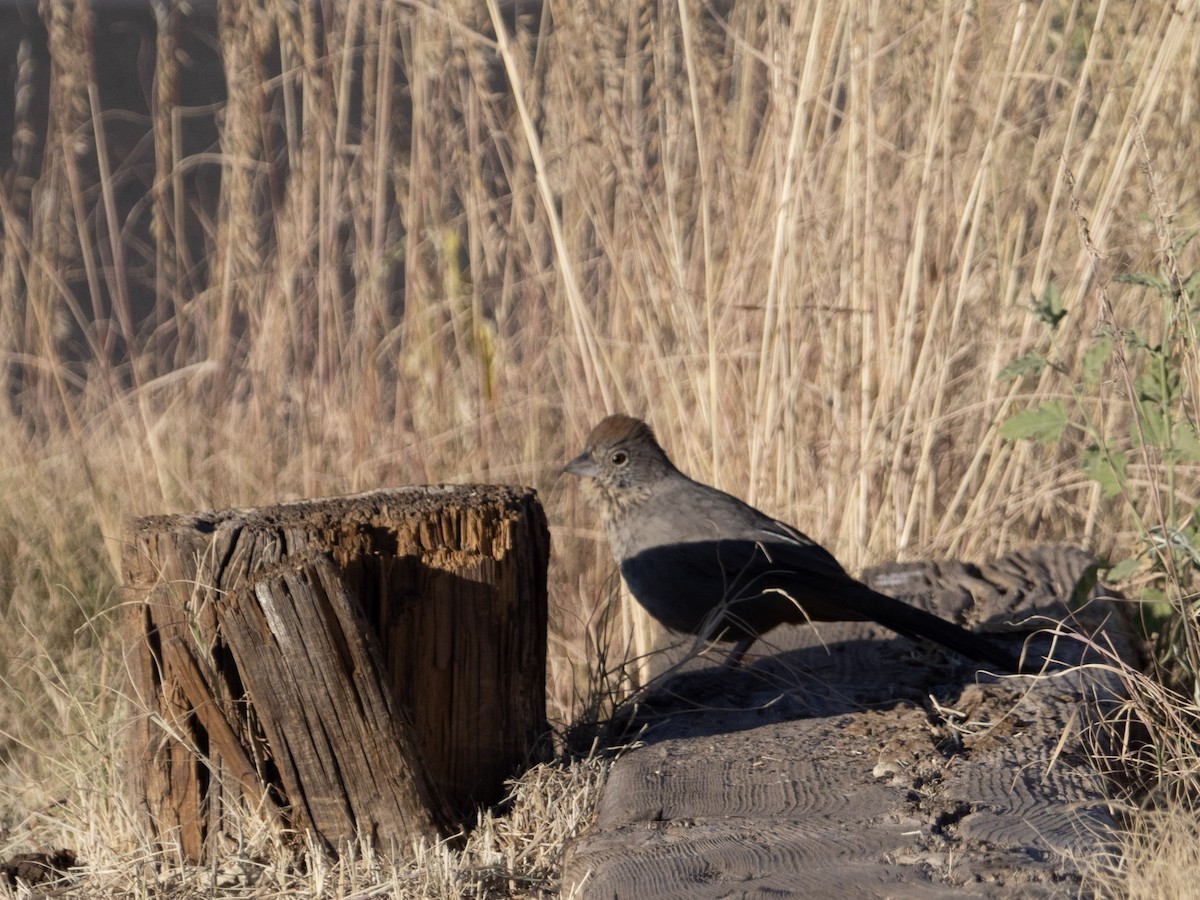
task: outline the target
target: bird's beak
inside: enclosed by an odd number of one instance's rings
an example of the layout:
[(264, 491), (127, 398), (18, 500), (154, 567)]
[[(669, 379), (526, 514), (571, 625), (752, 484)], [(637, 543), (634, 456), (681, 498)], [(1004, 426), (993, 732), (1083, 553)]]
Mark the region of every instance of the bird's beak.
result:
[(587, 452), (583, 452), (564, 467), (563, 472), (581, 477), (595, 477), (598, 473), (598, 468), (595, 462)]

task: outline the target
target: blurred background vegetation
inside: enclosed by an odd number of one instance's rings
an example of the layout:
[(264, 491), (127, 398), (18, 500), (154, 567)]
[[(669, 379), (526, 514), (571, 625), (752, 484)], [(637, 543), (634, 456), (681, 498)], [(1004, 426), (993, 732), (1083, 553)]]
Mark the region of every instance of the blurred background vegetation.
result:
[[(128, 517), (432, 482), (518, 482), (538, 488), (554, 529), (549, 699), (560, 721), (571, 720), (602, 630), (597, 610), (611, 566), (592, 517), (557, 472), (606, 410), (647, 417), (680, 467), (803, 527), (853, 569), (892, 558), (983, 557), (1035, 542), (1077, 542), (1124, 566), (1132, 593), (1159, 604), (1146, 630), (1164, 634), (1183, 622), (1168, 695), (1183, 756), (1191, 747), (1196, 642), (1190, 633), (1200, 459), (1192, 451), (1200, 383), (1194, 343), (1200, 182), (1200, 11), (1190, 2), (730, 2), (298, 2), (179, 4), (20, 3), (0, 11), (0, 599), (6, 625), (0, 636), (0, 834), (15, 840), (64, 803), (81, 823), (114, 813), (79, 797), (119, 770), (120, 652), (112, 630), (122, 526)], [(1167, 416), (1166, 435), (1144, 433), (1148, 415)], [(1172, 376), (1143, 380), (1160, 363)]]

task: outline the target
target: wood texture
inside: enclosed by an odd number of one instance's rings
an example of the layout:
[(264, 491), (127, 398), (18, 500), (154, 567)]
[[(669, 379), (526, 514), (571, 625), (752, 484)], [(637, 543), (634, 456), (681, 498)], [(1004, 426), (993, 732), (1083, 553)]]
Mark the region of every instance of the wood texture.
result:
[(188, 858), (202, 861), (233, 822), (234, 811), (250, 806), (290, 830), (308, 829), (332, 848), (357, 837), (398, 852), (451, 829), (477, 805), (502, 799), (504, 781), (528, 763), (544, 733), (546, 578), (549, 542), (544, 516), (532, 491), (500, 487), (449, 486), (397, 489), (265, 508), (139, 519), (129, 525), (123, 562), (129, 598), (125, 618), (128, 666), (138, 711), (130, 734), (131, 793), (148, 830), (160, 840), (178, 843)]
[[(1095, 714), (1118, 690), (1102, 673), (1060, 667), (1047, 675), (995, 678), (939, 651), (931, 651), (869, 624), (839, 623), (779, 630), (769, 636), (775, 646), (742, 670), (726, 670), (705, 659), (687, 659), (686, 646), (667, 651), (656, 662), (664, 674), (640, 709), (641, 745), (615, 761), (601, 797), (594, 826), (568, 849), (563, 889), (583, 898), (854, 897), (1073, 897), (1079, 890), (1078, 864), (1106, 846), (1114, 826), (1106, 811), (1103, 779), (1087, 762)], [(1111, 605), (1097, 589), (1083, 591), (1084, 607), (1071, 613), (1064, 604), (1093, 562), (1080, 550), (1053, 548), (1019, 553), (978, 567), (953, 561), (891, 567), (863, 574), (869, 583), (1017, 645), (1047, 621), (1020, 623), (1032, 615), (1066, 619), (1082, 634), (1105, 630), (1123, 652), (1133, 654)], [(1082, 660), (1084, 644), (1066, 640), (1057, 646), (1056, 657), (1071, 663)], [(1029, 649), (1048, 652), (1049, 638), (1033, 637)]]

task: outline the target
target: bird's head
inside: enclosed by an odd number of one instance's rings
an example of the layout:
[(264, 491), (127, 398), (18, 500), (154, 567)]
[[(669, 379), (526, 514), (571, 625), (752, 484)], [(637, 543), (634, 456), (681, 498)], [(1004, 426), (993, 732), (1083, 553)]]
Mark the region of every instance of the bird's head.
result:
[(590, 432), (583, 452), (568, 464), (563, 471), (589, 480), (599, 501), (612, 513), (644, 499), (658, 480), (675, 472), (675, 468), (657, 441), (651, 428), (644, 421), (625, 415), (611, 415), (599, 422)]

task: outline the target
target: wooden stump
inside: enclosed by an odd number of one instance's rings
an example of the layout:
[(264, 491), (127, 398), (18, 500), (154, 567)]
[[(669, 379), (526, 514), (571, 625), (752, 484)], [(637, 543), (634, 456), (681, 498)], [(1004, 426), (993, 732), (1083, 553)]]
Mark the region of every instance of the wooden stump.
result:
[(239, 805), (261, 810), (285, 828), (311, 831), (330, 848), (362, 836), (384, 849), (407, 851), (415, 840), (444, 834), (479, 805), (502, 799), (504, 780), (528, 764), (545, 729), (546, 573), (550, 541), (543, 511), (531, 490), (492, 486), (406, 487), (257, 509), (139, 518), (126, 529), (123, 569), (129, 596), (124, 625), (136, 713), (130, 738), (132, 799), (153, 839), (178, 844), (191, 861), (208, 859)]

